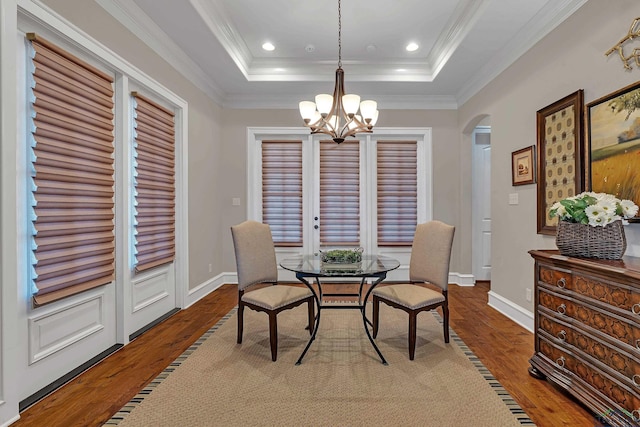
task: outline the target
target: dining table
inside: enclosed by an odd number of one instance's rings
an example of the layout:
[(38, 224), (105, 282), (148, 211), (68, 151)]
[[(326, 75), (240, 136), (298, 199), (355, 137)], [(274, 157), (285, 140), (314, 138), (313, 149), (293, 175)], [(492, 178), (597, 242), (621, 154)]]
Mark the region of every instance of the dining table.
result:
[[(294, 272), (297, 279), (308, 287), (313, 293), (317, 309), (314, 328), (312, 333), (303, 351), (295, 364), (300, 365), (304, 357), (315, 339), (320, 323), (322, 309), (353, 309), (360, 310), (364, 329), (369, 340), (384, 366), (388, 364), (375, 342), (369, 329), (372, 324), (366, 314), (366, 304), (371, 293), (387, 276), (388, 272), (401, 266), (398, 260), (388, 256), (364, 254), (360, 262), (348, 264), (335, 264), (323, 262), (319, 255), (301, 255), (282, 259), (279, 264), (284, 269)], [(326, 281), (333, 278), (356, 279), (360, 281), (357, 293), (353, 292), (323, 292), (323, 286), (330, 282), (335, 285), (335, 281)], [(324, 302), (324, 297), (337, 297), (358, 298), (352, 303), (328, 303)], [(366, 282), (370, 282), (369, 286), (365, 289)]]

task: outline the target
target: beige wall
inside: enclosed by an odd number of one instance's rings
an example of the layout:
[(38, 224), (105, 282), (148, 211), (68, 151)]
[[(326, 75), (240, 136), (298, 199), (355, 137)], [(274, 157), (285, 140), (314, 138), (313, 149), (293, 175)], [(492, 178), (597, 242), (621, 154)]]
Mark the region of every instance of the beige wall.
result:
[[(525, 300), (525, 289), (533, 287), (533, 262), (527, 252), (531, 249), (555, 248), (555, 237), (538, 235), (536, 225), (536, 185), (513, 187), (511, 183), (511, 151), (536, 144), (536, 111), (579, 89), (584, 89), (586, 104), (640, 79), (640, 70), (625, 71), (618, 56), (605, 57), (604, 53), (626, 33), (633, 19), (640, 14), (640, 3), (636, 0), (618, 0), (614, 1), (592, 0), (587, 3), (564, 23), (547, 36), (459, 109), (461, 130), (477, 115), (489, 114), (492, 128), (492, 176), (492, 195), (491, 204), (493, 224), (492, 257), (492, 291), (529, 310), (533, 310), (533, 304)], [(639, 243), (638, 224), (627, 227), (627, 235), (632, 252)], [(509, 193), (519, 193), (519, 205), (508, 205)], [(469, 200), (471, 195), (465, 192), (463, 199)], [(463, 179), (469, 181), (469, 175)]]
[[(246, 219), (246, 200), (247, 178), (246, 167), (247, 127), (293, 127), (302, 127), (302, 121), (297, 110), (223, 110), (223, 142), (222, 153), (225, 160), (219, 169), (226, 182), (220, 193), (222, 202), (219, 209), (223, 238), (223, 263), (225, 271), (235, 271), (235, 264), (229, 226)], [(381, 127), (431, 127), (433, 147), (433, 187), (434, 191), (433, 206), (434, 218), (454, 224), (458, 222), (459, 179), (457, 115), (456, 110), (382, 110), (377, 125)], [(458, 255), (454, 252), (452, 259), (452, 271), (458, 271)], [(233, 197), (240, 197), (242, 202), (240, 207), (230, 205)], [(454, 251), (460, 246), (457, 234)]]
[(188, 154), (189, 206), (188, 228), (189, 232), (189, 287), (192, 288), (213, 277), (208, 268), (211, 263), (213, 275), (223, 270), (221, 251), (221, 237), (218, 221), (219, 190), (225, 177), (218, 175), (218, 165), (223, 157), (221, 152), (220, 135), (221, 131), (220, 120), (221, 109), (200, 89), (180, 74), (168, 63), (155, 53), (109, 14), (94, 1), (60, 0), (43, 0), (49, 7), (102, 44), (183, 99), (188, 103), (189, 115), (188, 128), (189, 150)]

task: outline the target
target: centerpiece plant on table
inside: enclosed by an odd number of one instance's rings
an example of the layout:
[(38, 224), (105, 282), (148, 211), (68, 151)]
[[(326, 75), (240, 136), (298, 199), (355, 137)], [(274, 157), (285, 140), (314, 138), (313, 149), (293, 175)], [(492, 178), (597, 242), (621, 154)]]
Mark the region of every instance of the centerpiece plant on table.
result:
[(549, 213), (551, 217), (557, 217), (559, 221), (557, 229), (556, 244), (562, 255), (592, 258), (613, 259), (621, 259), (626, 249), (626, 240), (623, 225), (629, 224), (627, 220), (636, 216), (638, 212), (638, 207), (632, 200), (621, 200), (611, 194), (588, 192), (584, 192), (575, 196), (564, 199), (553, 204)]

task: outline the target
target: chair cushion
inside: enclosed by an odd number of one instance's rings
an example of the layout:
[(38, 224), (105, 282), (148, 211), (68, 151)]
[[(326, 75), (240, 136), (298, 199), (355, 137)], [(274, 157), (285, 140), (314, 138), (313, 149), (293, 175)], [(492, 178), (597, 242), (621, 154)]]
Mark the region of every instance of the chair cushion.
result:
[(437, 291), (417, 285), (409, 284), (398, 284), (378, 287), (373, 290), (373, 295), (381, 297), (413, 310), (439, 303), (445, 301), (443, 294)]
[(273, 310), (292, 303), (309, 297), (313, 293), (306, 287), (301, 287), (281, 285), (275, 285), (273, 286), (269, 286), (244, 293), (242, 297), (242, 301), (262, 307), (266, 309)]

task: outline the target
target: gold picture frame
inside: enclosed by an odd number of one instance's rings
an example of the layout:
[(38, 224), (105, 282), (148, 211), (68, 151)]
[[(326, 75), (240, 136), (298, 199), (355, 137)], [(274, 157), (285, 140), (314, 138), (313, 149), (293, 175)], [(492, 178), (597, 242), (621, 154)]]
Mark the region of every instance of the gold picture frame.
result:
[(579, 194), (585, 188), (584, 155), (584, 93), (582, 88), (536, 112), (537, 129), (537, 234), (556, 235), (557, 218), (550, 217), (549, 212), (552, 205), (558, 201)]
[[(640, 206), (640, 177), (637, 166), (640, 158), (640, 113), (638, 100), (640, 96), (640, 81), (630, 85), (587, 104), (586, 109), (588, 136), (588, 168), (589, 188), (594, 192), (611, 194), (620, 199), (629, 199)], [(628, 220), (634, 222), (640, 222), (640, 215)]]
[(512, 152), (512, 186), (531, 184), (535, 183), (535, 146), (530, 146), (525, 148)]

